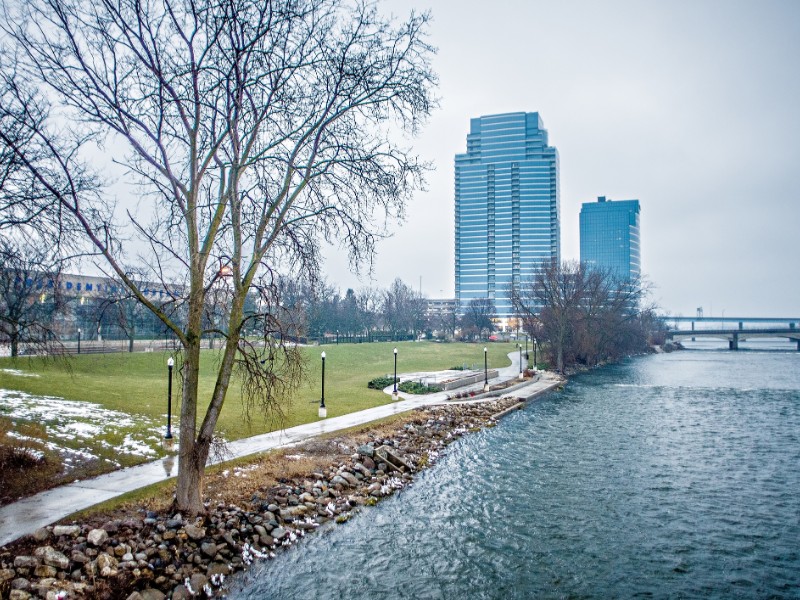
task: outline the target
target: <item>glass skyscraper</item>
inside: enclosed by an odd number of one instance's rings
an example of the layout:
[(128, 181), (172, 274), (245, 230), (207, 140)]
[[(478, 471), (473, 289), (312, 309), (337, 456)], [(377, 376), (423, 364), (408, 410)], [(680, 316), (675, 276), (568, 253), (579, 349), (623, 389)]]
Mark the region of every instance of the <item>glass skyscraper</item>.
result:
[(455, 156), (455, 292), (460, 311), (474, 298), (489, 298), (494, 301), (497, 317), (504, 318), (514, 317), (508, 289), (531, 277), (537, 265), (560, 256), (558, 152), (554, 147), (548, 146), (548, 134), (538, 113), (519, 112), (471, 118), (470, 131), (467, 137), (467, 152)]
[(580, 260), (590, 266), (612, 271), (619, 278), (630, 281), (637, 281), (641, 276), (640, 253), (640, 208), (638, 200), (608, 200), (603, 195), (595, 202), (582, 204), (580, 215)]

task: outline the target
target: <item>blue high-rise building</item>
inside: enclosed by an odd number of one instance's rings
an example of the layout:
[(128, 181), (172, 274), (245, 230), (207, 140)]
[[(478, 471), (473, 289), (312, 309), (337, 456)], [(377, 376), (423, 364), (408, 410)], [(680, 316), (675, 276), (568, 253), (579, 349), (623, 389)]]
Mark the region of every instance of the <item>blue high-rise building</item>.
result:
[(532, 277), (535, 268), (543, 262), (560, 258), (559, 189), (558, 150), (548, 145), (548, 134), (538, 113), (519, 112), (471, 118), (470, 131), (467, 137), (467, 152), (455, 156), (455, 293), (461, 312), (473, 298), (489, 298), (494, 301), (497, 317), (504, 318), (514, 317), (509, 295), (510, 287)]
[(595, 202), (583, 203), (580, 215), (580, 260), (592, 267), (609, 270), (616, 276), (627, 281), (638, 281), (641, 275), (640, 252), (640, 206), (638, 200), (608, 200), (603, 195)]

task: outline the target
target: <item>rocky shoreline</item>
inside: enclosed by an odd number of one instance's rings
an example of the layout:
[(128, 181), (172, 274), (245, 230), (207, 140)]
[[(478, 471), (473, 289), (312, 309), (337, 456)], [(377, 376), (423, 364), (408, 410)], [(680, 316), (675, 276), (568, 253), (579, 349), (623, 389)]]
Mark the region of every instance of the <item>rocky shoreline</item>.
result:
[(410, 484), (418, 471), (433, 463), (446, 446), (468, 432), (491, 426), (520, 400), (505, 397), (498, 400), (433, 407), (415, 410), (394, 427), (369, 429), (361, 435), (343, 435), (324, 443), (316, 439), (292, 449), (295, 457), (316, 452), (323, 460), (309, 462), (309, 471), (278, 478), (265, 485), (256, 478), (247, 481), (237, 480), (237, 496), (224, 502), (210, 502), (205, 516), (190, 518), (170, 512), (140, 508), (44, 528), (0, 550), (0, 600), (91, 598), (141, 600), (180, 599), (225, 596), (225, 577), (247, 568), (253, 561), (267, 559), (327, 522), (344, 523), (361, 507), (370, 506)]

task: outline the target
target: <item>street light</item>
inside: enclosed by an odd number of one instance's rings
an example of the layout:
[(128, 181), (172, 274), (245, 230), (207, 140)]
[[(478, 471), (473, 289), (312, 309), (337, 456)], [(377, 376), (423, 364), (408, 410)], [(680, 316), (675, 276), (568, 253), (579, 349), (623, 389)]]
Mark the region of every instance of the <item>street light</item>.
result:
[(77, 331), (78, 336), (77, 341), (77, 353), (79, 354), (81, 353), (81, 349), (80, 345), (81, 341), (81, 335), (82, 331), (79, 327)]
[(526, 342), (525, 353), (526, 361), (529, 357), (528, 344), (529, 336), (526, 332), (525, 334)]
[(537, 358), (537, 342), (536, 338), (533, 338), (534, 359), (534, 370), (536, 370), (538, 365)]
[(396, 346), (393, 351), (394, 355), (394, 363), (393, 394), (393, 400), (398, 400), (397, 377), (397, 359), (398, 351)]
[(325, 404), (325, 398), (324, 394), (325, 388), (325, 365), (326, 353), (323, 351), (321, 354), (322, 366), (321, 389), (321, 399), (318, 414), (320, 418), (326, 418), (327, 414), (327, 410)]
[(488, 376), (488, 354), (487, 356), (488, 350), (485, 346), (483, 350), (484, 352), (484, 362), (485, 380), (484, 391), (489, 391)]
[(167, 361), (168, 373), (168, 401), (167, 426), (165, 440), (172, 440), (173, 438), (171, 427), (171, 408), (172, 386), (172, 379), (174, 363), (174, 359), (170, 356)]
[(523, 379), (524, 378), (522, 362), (522, 347), (520, 343), (518, 343), (519, 355), (519, 379)]

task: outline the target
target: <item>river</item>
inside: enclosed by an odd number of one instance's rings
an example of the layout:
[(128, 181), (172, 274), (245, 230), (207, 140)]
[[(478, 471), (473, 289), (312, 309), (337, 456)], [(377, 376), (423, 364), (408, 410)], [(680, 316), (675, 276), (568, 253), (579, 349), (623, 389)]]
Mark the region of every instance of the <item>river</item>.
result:
[(503, 420), (499, 426), (460, 439), (408, 489), (353, 518), (349, 523), (324, 529), (273, 560), (258, 564), (236, 582), (231, 598), (492, 598), (800, 598), (800, 353), (697, 350), (637, 358), (572, 378), (563, 392), (553, 393)]

